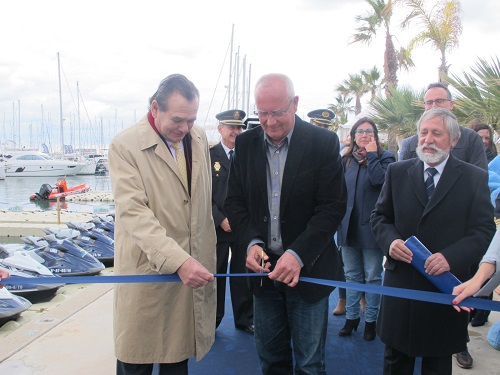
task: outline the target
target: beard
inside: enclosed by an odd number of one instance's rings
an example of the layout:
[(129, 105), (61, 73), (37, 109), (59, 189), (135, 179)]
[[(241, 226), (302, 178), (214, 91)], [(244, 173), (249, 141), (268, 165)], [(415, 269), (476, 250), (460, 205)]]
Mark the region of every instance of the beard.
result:
[[(416, 150), (417, 155), (421, 160), (429, 165), (435, 165), (439, 164), (447, 158), (452, 148), (450, 147), (446, 149), (442, 149), (434, 145), (430, 145), (425, 143), (418, 146)], [(424, 148), (431, 149), (437, 151), (434, 153), (428, 153), (424, 151)]]

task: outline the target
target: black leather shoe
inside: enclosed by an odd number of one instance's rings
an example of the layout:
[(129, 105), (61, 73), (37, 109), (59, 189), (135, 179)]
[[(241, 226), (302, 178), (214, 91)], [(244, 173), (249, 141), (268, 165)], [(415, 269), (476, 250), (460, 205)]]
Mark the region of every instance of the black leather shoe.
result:
[(249, 334), (254, 335), (255, 329), (253, 324), (249, 326), (236, 326), (236, 328)]
[(359, 316), (357, 319), (352, 319), (354, 320), (348, 319), (346, 319), (346, 322), (344, 326), (339, 332), (339, 336), (349, 336), (351, 335), (353, 330), (356, 331), (360, 321), (360, 320)]
[(371, 341), (375, 339), (376, 335), (376, 322), (365, 322), (364, 339), (367, 341)]
[(473, 367), (473, 359), (469, 353), (468, 350), (466, 350), (455, 354), (457, 363), (458, 366), (465, 369), (469, 369)]
[(482, 326), (488, 321), (488, 317), (490, 313), (490, 311), (486, 310), (476, 310), (476, 312), (470, 323), (472, 327), (477, 327)]

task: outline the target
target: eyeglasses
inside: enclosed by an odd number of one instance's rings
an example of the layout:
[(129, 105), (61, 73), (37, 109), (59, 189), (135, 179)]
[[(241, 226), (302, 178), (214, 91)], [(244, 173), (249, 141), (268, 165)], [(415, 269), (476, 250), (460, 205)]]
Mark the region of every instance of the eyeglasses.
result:
[(424, 102), (426, 106), (432, 106), (435, 102), (438, 105), (444, 104), (445, 102), (450, 101), (452, 100), (448, 99), (440, 98), (438, 99), (432, 100), (428, 100)]
[(289, 103), (286, 109), (279, 110), (268, 112), (256, 110), (254, 113), (256, 115), (261, 119), (265, 119), (269, 117), (270, 116), (274, 118), (278, 118), (284, 116), (285, 114), (289, 109), (292, 103), (294, 98), (292, 98)]
[(374, 134), (374, 131), (371, 129), (364, 129), (366, 130), (361, 129), (357, 129), (355, 132), (355, 133), (360, 135), (362, 136), (363, 134), (370, 135)]

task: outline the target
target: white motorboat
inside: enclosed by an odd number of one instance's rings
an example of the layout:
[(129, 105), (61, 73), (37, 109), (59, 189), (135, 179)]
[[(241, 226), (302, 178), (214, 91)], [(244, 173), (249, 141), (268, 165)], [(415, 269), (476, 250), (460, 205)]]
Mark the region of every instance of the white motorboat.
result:
[(55, 159), (44, 153), (33, 150), (29, 150), (25, 151), (17, 151), (9, 155), (5, 155), (5, 173), (6, 177), (43, 177), (66, 176), (75, 175), (81, 171), (86, 165), (83, 163), (62, 159)]
[(85, 166), (78, 174), (79, 175), (93, 175), (96, 173), (97, 161), (88, 159), (82, 162), (86, 165)]
[(4, 180), (6, 176), (5, 175), (5, 157), (3, 153), (1, 153), (0, 156), (0, 180)]
[(86, 164), (86, 166), (83, 170), (78, 173), (79, 175), (96, 174), (105, 174), (107, 171), (107, 159), (105, 155), (99, 154), (90, 154), (85, 156), (85, 158), (82, 162)]

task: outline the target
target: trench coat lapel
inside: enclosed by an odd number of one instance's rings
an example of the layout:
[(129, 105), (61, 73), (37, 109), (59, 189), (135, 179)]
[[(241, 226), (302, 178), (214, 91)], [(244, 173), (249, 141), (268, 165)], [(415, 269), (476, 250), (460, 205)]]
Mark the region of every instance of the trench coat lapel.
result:
[(152, 128), (148, 121), (147, 116), (140, 121), (140, 126), (138, 130), (138, 140), (141, 151), (154, 147), (155, 149), (155, 153), (160, 159), (164, 161), (168, 168), (172, 169), (178, 176), (180, 180), (181, 180), (177, 165), (167, 146), (156, 133)]
[[(191, 191), (193, 191), (193, 187), (196, 186), (199, 177), (201, 173), (201, 168), (204, 164), (202, 161), (206, 154), (204, 148), (203, 142), (199, 132), (203, 131), (196, 127), (193, 127), (190, 132), (191, 136), (192, 154), (192, 164), (191, 187)], [(179, 170), (178, 172), (178, 178), (182, 181)], [(185, 186), (186, 191), (188, 186)]]
[[(140, 122), (141, 126), (138, 131), (139, 138), (138, 140), (141, 150), (144, 150), (151, 147), (155, 147), (155, 153), (166, 165), (176, 175), (184, 189), (188, 192), (188, 188), (185, 184), (175, 160), (168, 147), (155, 132), (150, 125), (146, 117)], [(200, 166), (199, 161), (203, 154), (201, 138), (193, 126), (191, 131), (192, 139), (193, 156), (192, 175), (192, 186), (194, 183), (195, 177), (199, 176), (199, 170)]]

